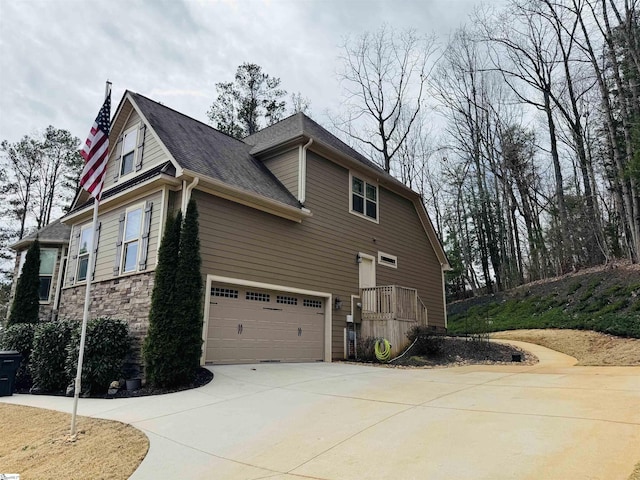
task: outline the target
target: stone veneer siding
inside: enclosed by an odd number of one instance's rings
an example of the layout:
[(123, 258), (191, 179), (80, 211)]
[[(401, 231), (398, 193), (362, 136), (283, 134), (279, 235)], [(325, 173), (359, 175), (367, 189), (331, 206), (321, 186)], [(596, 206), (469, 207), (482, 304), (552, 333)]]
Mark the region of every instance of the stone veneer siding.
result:
[[(90, 318), (107, 317), (125, 320), (129, 324), (130, 333), (133, 338), (132, 352), (125, 367), (129, 370), (127, 377), (133, 377), (143, 374), (143, 360), (141, 354), (142, 342), (148, 331), (148, 318), (154, 281), (154, 272), (133, 275), (116, 278), (112, 280), (91, 283)], [(82, 320), (86, 287), (83, 284), (62, 290), (59, 312), (59, 319)]]

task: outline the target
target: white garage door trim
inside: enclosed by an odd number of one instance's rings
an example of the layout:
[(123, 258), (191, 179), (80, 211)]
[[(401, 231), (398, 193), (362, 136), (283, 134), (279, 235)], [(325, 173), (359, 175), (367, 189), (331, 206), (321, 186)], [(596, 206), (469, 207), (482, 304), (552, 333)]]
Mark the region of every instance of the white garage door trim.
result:
[(213, 283), (222, 283), (270, 290), (274, 290), (311, 296), (326, 298), (326, 305), (324, 317), (325, 322), (324, 343), (324, 362), (331, 362), (331, 345), (332, 301), (332, 294), (328, 293), (308, 290), (278, 285), (220, 276), (208, 274), (206, 282), (205, 299), (202, 336), (203, 342), (202, 355), (200, 361), (201, 365), (205, 365), (206, 355), (211, 294), (211, 287)]

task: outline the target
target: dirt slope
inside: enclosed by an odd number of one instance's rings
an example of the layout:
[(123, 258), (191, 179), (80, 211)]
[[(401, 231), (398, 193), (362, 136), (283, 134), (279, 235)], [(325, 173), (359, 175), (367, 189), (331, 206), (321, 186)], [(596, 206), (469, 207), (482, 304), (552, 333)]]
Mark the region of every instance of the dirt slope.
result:
[(543, 346), (566, 354), (575, 357), (579, 361), (578, 365), (591, 366), (640, 366), (640, 339), (618, 337), (590, 331), (566, 330), (517, 330), (492, 333), (491, 338), (523, 341)]

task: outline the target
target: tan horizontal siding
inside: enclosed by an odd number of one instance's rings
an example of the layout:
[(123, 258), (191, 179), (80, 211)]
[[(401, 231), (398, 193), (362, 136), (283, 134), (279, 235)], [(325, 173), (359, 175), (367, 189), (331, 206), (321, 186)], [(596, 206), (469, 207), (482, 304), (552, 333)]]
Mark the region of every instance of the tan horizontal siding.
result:
[[(161, 215), (162, 192), (157, 192), (139, 200), (123, 205), (121, 207), (99, 215), (99, 220), (101, 227), (99, 236), (98, 251), (96, 266), (95, 281), (108, 280), (114, 278), (113, 269), (115, 263), (119, 226), (119, 219), (121, 212), (134, 205), (140, 205), (144, 208), (147, 201), (153, 201), (153, 208), (151, 214), (150, 233), (148, 245), (147, 271), (155, 268), (159, 238)], [(73, 284), (71, 279), (76, 277), (78, 244), (79, 240), (77, 233), (87, 223), (73, 226), (69, 254), (69, 259), (65, 276), (65, 287)]]
[(347, 170), (309, 152), (307, 159), (307, 206), (314, 215), (300, 224), (197, 191), (192, 195), (198, 201), (203, 275), (210, 274), (330, 293), (341, 298), (343, 305), (340, 311), (333, 310), (332, 349), (334, 359), (343, 356), (343, 331), (347, 314), (351, 311), (350, 296), (358, 294), (358, 281), (359, 269), (356, 263), (356, 253), (361, 252), (376, 256), (379, 251), (398, 256), (398, 270), (376, 265), (378, 285), (397, 284), (418, 289), (420, 296), (428, 305), (431, 323), (444, 325), (444, 308), (439, 264), (421, 225), (412, 202), (380, 188), (380, 224), (374, 223), (349, 213), (349, 176)]
[(263, 163), (296, 198), (298, 197), (298, 188), (299, 150), (298, 148), (288, 151), (279, 155), (265, 160)]
[[(154, 166), (164, 163), (169, 160), (159, 141), (147, 125), (145, 137), (145, 143), (143, 151), (143, 158), (142, 167), (140, 173)], [(120, 159), (122, 142), (117, 142), (118, 139), (112, 139), (114, 143), (111, 147), (105, 178), (104, 188), (105, 190), (117, 184), (120, 180), (116, 180), (115, 176), (120, 166)], [(142, 124), (142, 119), (134, 109), (121, 132), (123, 134), (134, 127), (139, 128)], [(134, 169), (137, 162), (139, 152), (137, 149), (134, 161)], [(141, 140), (139, 136), (141, 133), (139, 129), (137, 142), (139, 146)], [(126, 177), (126, 180), (133, 178), (134, 175)]]

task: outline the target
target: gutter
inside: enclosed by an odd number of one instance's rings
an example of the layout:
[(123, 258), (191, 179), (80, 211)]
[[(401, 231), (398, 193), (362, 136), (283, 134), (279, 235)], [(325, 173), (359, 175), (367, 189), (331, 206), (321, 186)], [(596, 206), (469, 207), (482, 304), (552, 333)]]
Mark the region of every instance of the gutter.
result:
[(306, 198), (306, 152), (313, 142), (313, 138), (310, 138), (308, 142), (303, 146), (299, 146), (299, 155), (298, 178), (298, 199), (300, 203), (304, 205)]

